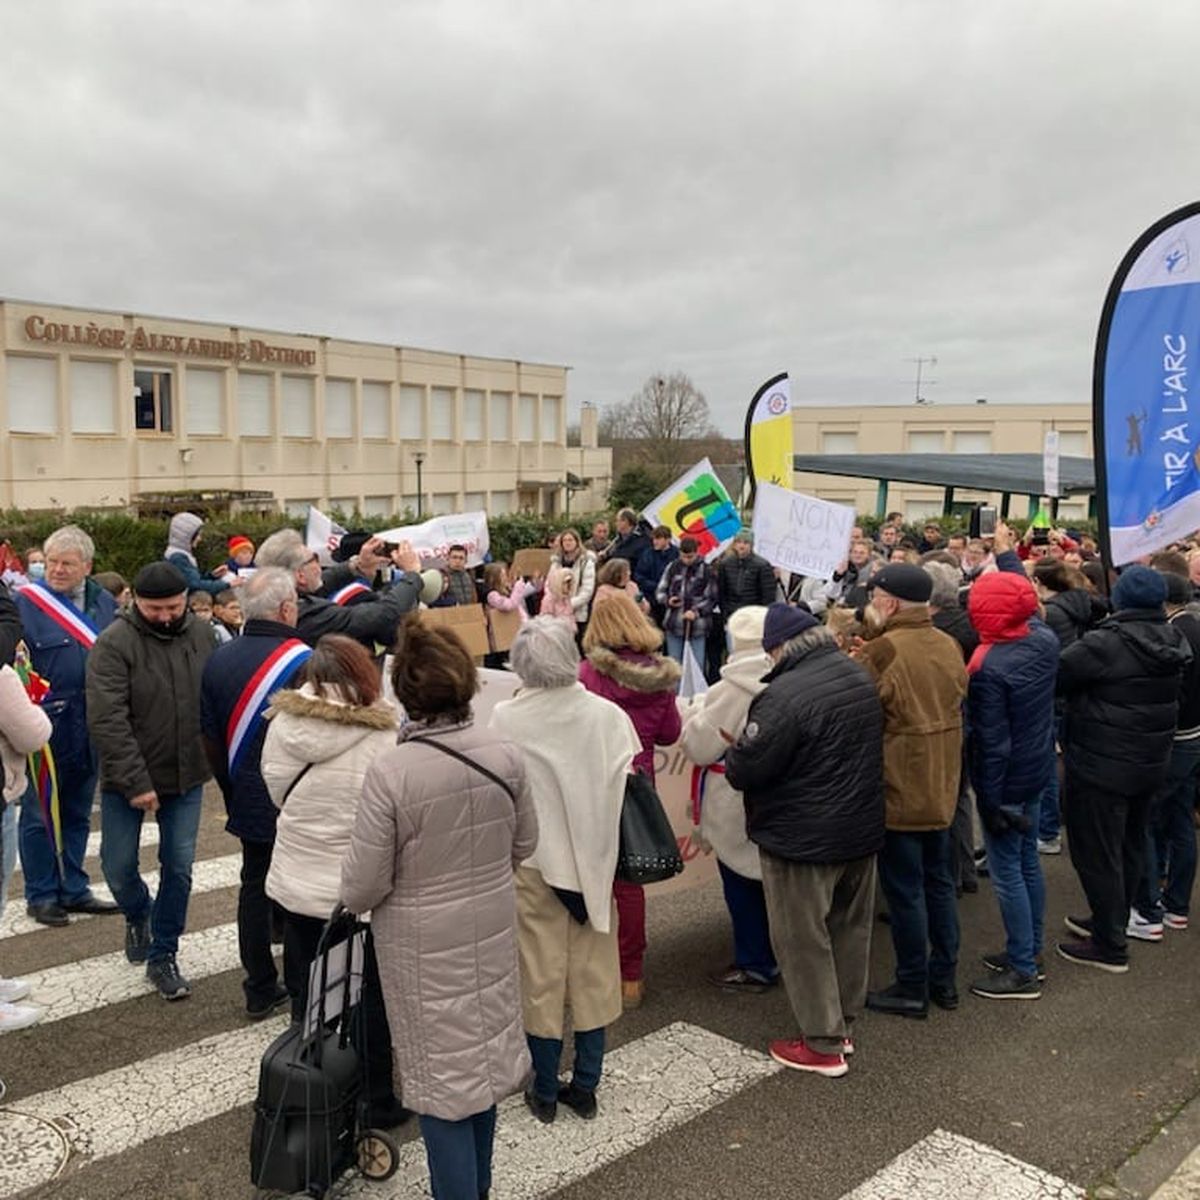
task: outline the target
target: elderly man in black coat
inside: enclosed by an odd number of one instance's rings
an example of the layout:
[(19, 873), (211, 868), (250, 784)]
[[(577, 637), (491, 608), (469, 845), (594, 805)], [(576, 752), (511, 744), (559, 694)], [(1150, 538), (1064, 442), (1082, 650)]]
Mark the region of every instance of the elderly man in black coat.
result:
[(832, 634), (804, 610), (776, 602), (767, 610), (762, 646), (776, 663), (766, 677), (767, 688), (753, 701), (743, 735), (727, 754), (726, 769), (729, 785), (744, 793), (748, 836), (759, 848), (772, 943), (801, 1036), (771, 1042), (770, 1055), (784, 1066), (831, 1076), (846, 1074), (846, 1053), (852, 1050), (851, 1023), (866, 999), (877, 855), (884, 842), (883, 715), (876, 689), (866, 671), (839, 650)]

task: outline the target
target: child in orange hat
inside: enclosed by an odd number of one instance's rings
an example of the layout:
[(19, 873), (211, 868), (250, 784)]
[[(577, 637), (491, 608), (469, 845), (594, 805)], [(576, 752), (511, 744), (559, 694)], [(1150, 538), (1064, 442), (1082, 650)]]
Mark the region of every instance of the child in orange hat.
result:
[(253, 568), (256, 548), (253, 542), (244, 535), (236, 534), (228, 539), (228, 545), (229, 557), (226, 564), (229, 572), (235, 575), (244, 570)]

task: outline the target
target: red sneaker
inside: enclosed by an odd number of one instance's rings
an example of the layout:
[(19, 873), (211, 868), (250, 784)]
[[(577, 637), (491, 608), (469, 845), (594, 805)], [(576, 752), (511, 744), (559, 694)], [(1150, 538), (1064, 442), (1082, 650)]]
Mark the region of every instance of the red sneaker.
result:
[(808, 1046), (803, 1039), (772, 1041), (769, 1046), (769, 1054), (775, 1061), (788, 1068), (816, 1073), (831, 1077), (838, 1077), (847, 1074), (848, 1066), (843, 1053), (831, 1054), (819, 1053)]

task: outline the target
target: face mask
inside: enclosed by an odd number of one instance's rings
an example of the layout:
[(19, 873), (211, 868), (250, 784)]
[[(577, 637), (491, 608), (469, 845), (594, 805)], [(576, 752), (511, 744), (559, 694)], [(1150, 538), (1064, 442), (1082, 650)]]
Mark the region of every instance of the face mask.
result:
[(167, 622), (159, 623), (154, 627), (172, 637), (179, 635), (183, 630), (188, 618), (189, 614), (185, 612), (184, 614)]
[(44, 579), (46, 572), (45, 562), (33, 562), (28, 565), (28, 574), (29, 578), (37, 580)]

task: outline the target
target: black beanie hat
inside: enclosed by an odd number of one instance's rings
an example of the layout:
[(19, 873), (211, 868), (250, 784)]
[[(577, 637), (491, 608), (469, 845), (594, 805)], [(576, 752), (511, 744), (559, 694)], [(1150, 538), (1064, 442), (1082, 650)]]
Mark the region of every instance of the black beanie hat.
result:
[(188, 589), (187, 581), (181, 572), (169, 562), (159, 560), (144, 567), (138, 572), (133, 584), (134, 595), (147, 599), (165, 599), (186, 593)]

